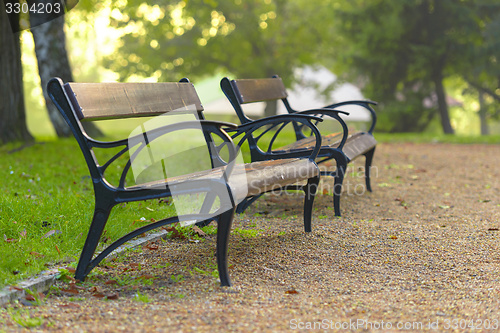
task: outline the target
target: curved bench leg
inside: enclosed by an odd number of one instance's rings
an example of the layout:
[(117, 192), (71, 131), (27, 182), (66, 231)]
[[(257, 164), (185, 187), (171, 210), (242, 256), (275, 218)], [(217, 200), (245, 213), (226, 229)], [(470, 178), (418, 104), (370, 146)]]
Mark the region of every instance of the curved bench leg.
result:
[(227, 261), (227, 257), (228, 241), (231, 227), (235, 210), (233, 208), (219, 215), (217, 221), (218, 225), (217, 234), (216, 257), (220, 281), (221, 281), (221, 286), (231, 286), (231, 283), (229, 277)]
[(304, 204), (304, 226), (305, 232), (311, 232), (312, 228), (311, 226), (312, 218), (312, 210), (315, 197), (316, 193), (318, 189), (320, 177), (309, 178), (307, 185), (304, 186), (305, 197)]
[(250, 197), (248, 197), (244, 199), (237, 205), (236, 209), (236, 213), (239, 214), (243, 213), (251, 204), (263, 195), (263, 193)]
[(370, 177), (370, 172), (373, 158), (375, 150), (375, 147), (369, 151), (365, 154), (365, 175), (366, 187), (369, 192), (372, 192)]
[(336, 158), (337, 166), (336, 174), (334, 180), (334, 187), (333, 200), (335, 216), (341, 217), (340, 208), (340, 198), (342, 190), (342, 186), (345, 173), (347, 169), (347, 159), (343, 158)]
[(89, 265), (91, 261), (103, 232), (110, 213), (113, 206), (99, 204), (96, 199), (96, 204), (95, 208), (92, 222), (82, 251), (80, 257), (77, 268), (75, 274), (75, 279), (82, 281), (85, 279), (90, 270)]

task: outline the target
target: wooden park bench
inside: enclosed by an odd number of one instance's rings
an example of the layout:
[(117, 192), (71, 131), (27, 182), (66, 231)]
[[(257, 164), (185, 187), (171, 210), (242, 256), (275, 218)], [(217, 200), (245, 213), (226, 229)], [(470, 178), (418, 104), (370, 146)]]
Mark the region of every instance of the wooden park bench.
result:
[[(75, 274), (75, 278), (83, 281), (92, 269), (116, 248), (133, 238), (156, 228), (181, 221), (193, 221), (201, 225), (214, 221), (218, 223), (216, 254), (221, 285), (229, 287), (230, 283), (227, 267), (227, 253), (228, 239), (236, 205), (247, 197), (254, 197), (263, 193), (279, 189), (303, 190), (305, 194), (304, 205), (304, 225), (306, 231), (311, 231), (311, 221), (312, 207), (319, 180), (320, 173), (315, 159), (321, 147), (321, 136), (313, 121), (322, 119), (308, 115), (283, 115), (237, 127), (233, 124), (204, 120), (202, 106), (193, 85), (186, 79), (173, 83), (64, 83), (58, 78), (53, 78), (48, 84), (48, 94), (70, 127), (85, 159), (93, 183), (95, 202), (94, 214)], [(246, 164), (237, 163), (238, 148), (223, 128), (230, 128), (246, 137), (262, 126), (274, 125), (294, 121), (311, 129), (316, 137), (315, 147), (308, 156), (298, 158), (279, 152), (275, 154), (279, 159)], [(121, 203), (177, 196), (177, 195), (204, 194), (203, 204), (192, 213), (170, 217), (143, 226), (125, 235), (94, 256), (112, 208)], [(193, 130), (202, 132), (202, 150), (196, 150), (196, 156), (203, 150), (208, 160), (208, 168), (192, 172), (184, 171), (191, 164), (188, 158), (173, 163), (181, 166), (185, 173), (169, 176), (164, 168), (174, 157), (182, 158), (182, 152), (172, 156), (161, 155), (155, 158), (153, 145), (165, 136), (173, 133), (177, 143), (187, 141)], [(131, 118), (132, 117), (155, 117), (146, 123), (142, 123), (129, 137), (116, 141), (100, 141), (88, 136), (82, 126), (82, 121)], [(170, 116), (191, 115), (195, 120), (185, 121), (149, 128), (144, 124), (160, 123)], [(150, 157), (151, 165), (139, 170), (141, 172), (137, 177), (135, 169), (140, 153)], [(159, 179), (138, 182), (142, 174), (151, 168), (161, 171)], [(115, 175), (109, 175), (112, 165), (123, 158), (126, 162), (122, 170)], [(112, 152), (112, 157), (99, 161), (95, 152), (100, 149)], [(304, 185), (296, 185), (302, 181), (308, 182)], [(115, 176), (116, 182), (111, 181), (111, 176)], [(169, 148), (167, 143), (160, 147)]]
[[(222, 79), (220, 84), (224, 93), (229, 100), (242, 124), (250, 124), (254, 122), (243, 110), (242, 105), (250, 103), (281, 100), (289, 114), (304, 114), (317, 115), (321, 117), (327, 116), (339, 122), (343, 132), (326, 135), (322, 135), (322, 146), (317, 158), (319, 164), (335, 158), (336, 164), (336, 170), (332, 172), (327, 170), (321, 171), (321, 175), (334, 176), (333, 199), (335, 215), (340, 217), (340, 198), (344, 176), (346, 172), (348, 163), (361, 155), (365, 155), (365, 180), (367, 190), (371, 192), (370, 175), (370, 169), (375, 149), (377, 143), (373, 135), (377, 115), (371, 106), (377, 103), (370, 101), (350, 101), (329, 105), (322, 108), (302, 111), (297, 111), (292, 108), (287, 98), (288, 94), (281, 78), (276, 76), (272, 78), (260, 79), (245, 79), (231, 80), (226, 77)], [(270, 145), (267, 151), (260, 149), (258, 145), (259, 137), (249, 136), (248, 141), (251, 152), (252, 161), (262, 161), (273, 158), (272, 154), (279, 152), (287, 152), (296, 156), (307, 155), (314, 147), (315, 139), (305, 134), (302, 124), (294, 124), (296, 142), (273, 150)], [(372, 117), (372, 122), (368, 131), (362, 131), (350, 134), (345, 122), (339, 115), (349, 115), (349, 113), (336, 109), (347, 105), (358, 105), (369, 111)], [(247, 200), (238, 207), (237, 213), (243, 211), (253, 200)]]

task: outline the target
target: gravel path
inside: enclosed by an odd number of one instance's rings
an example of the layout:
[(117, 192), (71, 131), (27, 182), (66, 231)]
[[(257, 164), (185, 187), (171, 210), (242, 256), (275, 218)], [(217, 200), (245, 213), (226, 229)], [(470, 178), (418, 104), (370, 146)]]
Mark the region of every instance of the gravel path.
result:
[(197, 243), (182, 239), (167, 240), (121, 256), (104, 267), (84, 284), (77, 286), (60, 281), (41, 306), (14, 304), (0, 310), (0, 331), (22, 331), (14, 319), (31, 321), (32, 331), (87, 332), (177, 332), (208, 331), (281, 332), (301, 329), (335, 331), (472, 331), (500, 331), (500, 145), (402, 144), (380, 144), (375, 155), (374, 166), (373, 193), (365, 193), (360, 172), (365, 161), (359, 160), (350, 168), (341, 202), (343, 218), (334, 218), (328, 187), (332, 179), (324, 178), (324, 187), (315, 203), (312, 234), (304, 234), (302, 223), (302, 199), (299, 195), (267, 197), (235, 219), (229, 250), (230, 272), (234, 287), (221, 289), (211, 273), (215, 268), (213, 235)]

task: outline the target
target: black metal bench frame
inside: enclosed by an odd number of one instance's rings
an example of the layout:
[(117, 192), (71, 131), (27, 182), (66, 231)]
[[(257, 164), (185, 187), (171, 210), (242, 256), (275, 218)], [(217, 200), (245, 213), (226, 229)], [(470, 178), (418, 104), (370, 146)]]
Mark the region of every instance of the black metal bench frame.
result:
[[(121, 115), (97, 106), (96, 110), (83, 110), (78, 101), (86, 95), (85, 84), (64, 83), (57, 77), (48, 82), (48, 94), (70, 127), (87, 163), (94, 187), (95, 207), (92, 222), (76, 269), (75, 278), (83, 281), (93, 268), (114, 250), (128, 241), (146, 232), (180, 220), (179, 216), (169, 217), (141, 227), (118, 239), (94, 257), (99, 242), (113, 207), (120, 203), (169, 197), (173, 194), (167, 184), (167, 180), (147, 185), (126, 187), (125, 180), (131, 164), (130, 159), (122, 172), (118, 186), (111, 185), (106, 179), (105, 170), (119, 157), (129, 152), (129, 139), (114, 141), (98, 141), (88, 136), (83, 128), (81, 121), (87, 118), (91, 120), (149, 116), (174, 110), (166, 105), (155, 112), (135, 110), (135, 106), (131, 105), (137, 114), (125, 114)], [(220, 281), (222, 286), (230, 286), (230, 281), (227, 266), (227, 255), (228, 239), (236, 206), (228, 180), (233, 169), (234, 158), (241, 143), (251, 136), (253, 132), (263, 126), (276, 126), (281, 123), (298, 122), (311, 129), (316, 137), (316, 146), (306, 158), (317, 167), (314, 161), (321, 148), (321, 136), (313, 121), (322, 120), (317, 117), (306, 115), (284, 115), (237, 127), (233, 124), (203, 120), (202, 107), (194, 88), (186, 78), (178, 83), (184, 84), (192, 95), (187, 98), (193, 98), (200, 121), (189, 121), (161, 127), (149, 133), (144, 145), (170, 132), (202, 127), (210, 156), (212, 168), (223, 168), (222, 176), (208, 179), (183, 179), (183, 193), (208, 193), (199, 214), (181, 216), (185, 220), (196, 220), (202, 225), (215, 220), (218, 226), (216, 252)], [(307, 184), (303, 186), (285, 184), (282, 188), (305, 191), (304, 208), (304, 227), (307, 232), (311, 231), (311, 217), (314, 198), (319, 181), (319, 168), (317, 175), (301, 180), (307, 180)], [(101, 165), (94, 154), (93, 148), (115, 148), (123, 147), (118, 153)], [(231, 203), (222, 204), (216, 213), (208, 214), (215, 198), (229, 192)], [(231, 138), (223, 128), (237, 131), (243, 138), (237, 147)], [(218, 154), (224, 146), (228, 146), (230, 154), (229, 161), (225, 162)], [(222, 139), (222, 143), (216, 147), (210, 135), (215, 135)], [(169, 99), (168, 90), (160, 98)], [(183, 97), (179, 97), (180, 102), (184, 103)], [(263, 192), (275, 190), (274, 187)], [(99, 84), (93, 84), (99, 90)], [(86, 118), (84, 111), (89, 113)], [(141, 105), (136, 105), (139, 110)]]
[[(335, 158), (337, 167), (335, 171), (321, 171), (321, 175), (334, 176), (333, 199), (334, 210), (336, 216), (341, 216), (340, 205), (340, 198), (342, 190), (342, 186), (348, 163), (361, 155), (365, 156), (365, 181), (367, 190), (371, 193), (370, 171), (376, 146), (376, 141), (373, 136), (373, 131), (375, 127), (377, 116), (372, 107), (377, 102), (359, 100), (349, 101), (328, 105), (322, 108), (299, 111), (292, 108), (287, 98), (288, 94), (282, 80), (277, 75), (271, 78), (263, 79), (245, 79), (231, 80), (226, 77), (221, 80), (220, 85), (222, 90), (230, 102), (242, 124), (250, 124), (255, 121), (247, 116), (241, 106), (248, 103), (281, 100), (289, 114), (302, 114), (315, 115), (322, 118), (326, 116), (334, 119), (340, 123), (343, 131), (341, 139), (330, 146), (323, 144), (317, 158), (317, 163), (320, 164)], [(351, 140), (347, 124), (339, 115), (349, 115), (349, 113), (335, 109), (348, 105), (358, 105), (368, 110), (372, 118), (371, 124), (367, 132), (356, 132), (356, 140)], [(252, 161), (269, 160), (280, 149), (273, 149), (274, 137), (266, 151), (262, 151), (258, 145), (259, 137), (249, 136), (248, 141), (251, 152)], [(303, 131), (304, 127), (299, 124), (294, 123), (295, 135), (298, 144), (307, 138)], [(287, 152), (293, 156), (302, 156), (309, 153), (310, 148), (291, 149)], [(250, 198), (239, 205), (236, 212), (241, 213), (257, 198)], [(278, 131), (275, 136), (279, 135)]]

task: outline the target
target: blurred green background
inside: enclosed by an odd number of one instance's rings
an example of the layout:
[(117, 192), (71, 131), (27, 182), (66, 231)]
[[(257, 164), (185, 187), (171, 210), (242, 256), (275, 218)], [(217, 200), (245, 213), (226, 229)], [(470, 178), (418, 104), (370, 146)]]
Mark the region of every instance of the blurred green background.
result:
[[(318, 0), (313, 2), (301, 0), (212, 0), (158, 1), (122, 0), (92, 1), (82, 1), (65, 15), (67, 48), (75, 81), (86, 82), (117, 81), (175, 81), (188, 76), (196, 87), (204, 104), (222, 96), (218, 83), (223, 74), (233, 78), (281, 76), (288, 87), (297, 84), (313, 86), (318, 94), (326, 96), (340, 85), (349, 82), (359, 88), (365, 98), (379, 102), (377, 132), (420, 132), (438, 135), (446, 131), (440, 116), (439, 85), (444, 89), (446, 106), (453, 132), (459, 135), (499, 134), (500, 98), (498, 56), (500, 52), (500, 6), (497, 1), (464, 0), (384, 0)], [(29, 130), (38, 139), (48, 139), (56, 137), (44, 106), (32, 36), (29, 30), (21, 34), (25, 97)], [(323, 68), (335, 74), (338, 80), (326, 86), (304, 81), (297, 73), (305, 66)], [(105, 133), (114, 130), (103, 125)]]

